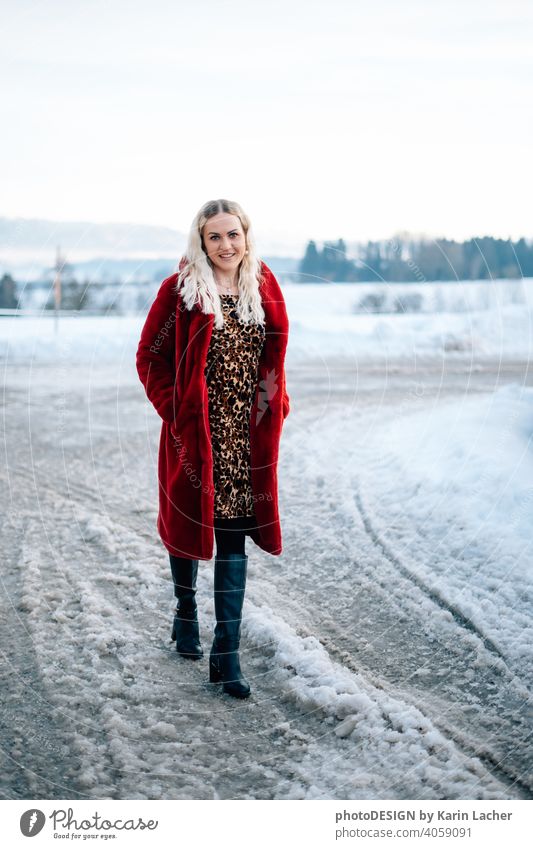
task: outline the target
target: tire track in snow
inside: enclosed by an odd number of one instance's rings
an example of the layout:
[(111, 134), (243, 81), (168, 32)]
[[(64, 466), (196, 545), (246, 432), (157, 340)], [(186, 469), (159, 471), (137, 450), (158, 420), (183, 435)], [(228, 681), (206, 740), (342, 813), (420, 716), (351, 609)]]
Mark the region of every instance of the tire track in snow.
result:
[[(343, 780), (349, 773), (350, 763), (359, 760), (360, 754), (365, 755), (369, 740), (364, 736), (352, 741), (350, 734), (339, 738), (335, 735), (333, 726), (324, 727), (317, 719), (321, 709), (319, 702), (302, 710), (302, 702), (294, 694), (288, 679), (284, 680), (276, 677), (280, 672), (278, 660), (266, 662), (262, 650), (262, 644), (259, 640), (259, 649), (249, 651), (245, 643), (245, 664), (257, 674), (258, 685), (256, 692), (257, 701), (265, 699), (264, 704), (252, 706), (230, 705), (225, 698), (213, 694), (208, 687), (198, 688), (194, 703), (210, 712), (217, 733), (196, 744), (190, 737), (191, 731), (183, 716), (176, 716), (178, 733), (184, 737), (187, 743), (175, 756), (175, 762), (179, 763), (184, 757), (192, 769), (199, 770), (199, 760), (205, 765), (210, 763), (205, 752), (205, 746), (217, 747), (217, 758), (212, 764), (218, 771), (215, 777), (206, 770), (203, 774), (206, 788), (214, 784), (214, 792), (221, 796), (230, 788), (243, 787), (232, 773), (238, 769), (246, 774), (246, 778), (253, 779), (258, 793), (263, 793), (263, 798), (267, 798), (270, 791), (279, 781), (286, 782), (281, 789), (280, 798), (285, 798), (296, 778), (291, 778), (291, 770), (297, 775), (298, 782), (309, 788), (316, 768), (317, 786), (311, 793), (327, 792), (330, 787), (333, 796), (341, 790), (342, 782), (329, 785), (320, 772), (318, 761), (330, 754), (342, 771)], [(58, 487), (63, 490), (62, 496), (84, 509), (86, 518), (92, 507), (95, 521), (93, 528), (86, 537), (85, 551), (92, 551), (97, 563), (110, 563), (110, 569), (117, 569), (117, 554), (125, 553), (135, 535), (152, 543), (155, 561), (157, 548), (156, 532), (140, 534), (138, 517), (133, 519), (132, 502), (124, 501), (124, 511), (115, 508), (119, 501), (117, 488), (112, 490), (113, 502), (111, 510), (94, 510), (94, 504), (101, 501), (99, 487), (93, 489), (71, 487), (71, 495), (63, 480)], [(331, 623), (337, 624), (331, 616), (331, 608), (323, 609), (313, 604), (309, 596), (309, 606), (295, 613), (278, 602), (283, 617), (291, 621), (301, 621), (301, 632), (304, 643), (318, 631), (332, 657), (336, 657), (335, 650), (343, 652), (346, 661), (352, 658), (351, 652), (343, 650), (340, 638), (341, 624), (334, 630)], [(153, 688), (160, 700), (165, 700), (168, 710), (177, 701), (173, 696), (181, 697), (179, 677), (184, 678), (187, 672), (196, 683), (204, 671), (197, 667), (184, 668), (185, 661), (178, 663), (178, 676), (166, 675), (166, 661), (169, 655), (165, 655), (165, 666), (154, 666), (156, 676), (164, 674), (163, 686), (158, 689), (158, 681), (154, 682)], [(275, 751), (272, 747), (252, 752), (253, 734), (262, 735), (268, 740), (268, 725), (273, 716), (276, 722), (293, 726), (283, 735), (291, 740), (291, 747), (285, 748), (280, 745), (277, 751), (282, 750), (281, 757), (276, 759)], [(255, 759), (255, 767), (243, 762), (242, 752), (236, 752), (240, 763), (232, 764), (232, 747), (224, 747), (224, 733), (231, 734)], [(327, 522), (334, 519), (329, 504), (322, 514), (316, 510), (308, 494), (303, 491), (302, 508), (312, 514), (312, 519)], [(107, 468), (102, 469), (101, 462), (108, 463), (112, 471), (114, 459), (111, 454), (104, 456), (107, 443), (102, 442), (97, 454), (100, 464), (95, 470), (100, 476)], [(121, 597), (120, 586), (110, 583), (113, 608), (118, 610), (117, 616), (121, 619)], [(269, 778), (269, 783), (262, 782), (261, 774), (264, 764), (270, 764), (277, 773)], [(147, 691), (142, 697), (148, 714), (155, 695)], [(347, 536), (341, 540), (346, 554), (357, 540)], [(296, 707), (291, 709), (291, 704), (278, 707), (278, 702), (288, 696), (294, 699)], [(364, 793), (367, 785), (360, 785), (359, 789), (348, 784), (353, 798), (358, 798), (361, 788)], [(124, 770), (122, 784), (124, 790), (131, 786), (129, 773)], [(305, 551), (305, 539), (299, 537), (294, 546), (295, 550)], [(148, 780), (146, 773), (141, 773), (139, 784), (142, 790), (146, 789)], [(346, 664), (351, 673), (361, 672), (357, 662), (352, 660), (351, 665)], [(97, 598), (110, 602), (110, 594), (104, 590)], [(381, 551), (373, 544), (377, 559), (383, 563), (384, 559)], [(142, 620), (140, 616), (133, 639), (138, 638)], [(153, 615), (154, 605), (149, 615), (148, 627), (153, 629)], [(153, 742), (141, 739), (137, 745), (147, 747)], [(381, 696), (386, 699), (389, 686), (387, 681)], [(340, 748), (341, 740), (348, 740), (349, 748)], [(304, 575), (313, 585), (313, 571)], [(387, 727), (387, 720), (377, 718), (382, 727)], [(38, 478), (35, 484), (38, 494), (42, 489)], [(136, 705), (137, 717), (142, 717), (142, 709)], [(108, 695), (108, 699), (119, 699), (120, 694)], [(294, 513), (295, 521), (300, 521), (302, 514)], [(83, 472), (83, 464), (78, 456), (76, 460)], [(162, 754), (160, 764), (164, 766), (166, 754)], [(300, 527), (304, 538), (306, 527), (305, 523)], [(98, 533), (98, 523), (104, 526), (102, 533)], [(270, 742), (279, 743), (280, 739), (270, 737)], [(144, 596), (145, 603), (152, 597), (150, 593)], [(372, 578), (372, 569), (366, 568), (367, 574)], [(227, 714), (227, 722), (222, 721), (223, 712)], [(311, 760), (304, 763), (307, 751)], [(256, 567), (256, 575), (262, 567), (262, 563)], [(420, 785), (420, 793), (429, 792)], [(48, 475), (50, 470), (43, 468), (43, 474)], [(93, 573), (90, 577), (91, 582), (97, 579)], [(54, 494), (55, 483), (51, 488), (50, 495)], [(333, 534), (338, 529), (333, 522)], [(155, 780), (157, 770), (151, 770)], [(82, 531), (86, 520), (81, 520)], [(50, 522), (56, 521), (51, 513)], [(257, 720), (256, 709), (261, 711)], [(94, 615), (89, 608), (87, 615)], [(297, 742), (297, 751), (292, 745)], [(115, 766), (120, 756), (118, 751)], [(320, 570), (316, 576), (320, 581)], [(314, 562), (318, 569), (320, 562)], [(412, 693), (408, 699), (412, 703)], [(385, 780), (390, 780), (384, 772)], [(396, 788), (401, 793), (401, 785)], [(250, 587), (253, 593), (253, 580)], [(113, 663), (111, 658), (106, 662)], [(52, 465), (46, 457), (48, 465)]]
[[(81, 763), (79, 772), (89, 791), (92, 781), (97, 781), (92, 792), (106, 793), (106, 781), (108, 786), (107, 793), (114, 798), (120, 798), (131, 792), (132, 781), (153, 783), (165, 778), (165, 773), (152, 770), (146, 771), (143, 759), (132, 768), (136, 756), (130, 745), (124, 752), (124, 740), (134, 738), (134, 728), (138, 737), (140, 728), (147, 713), (153, 711), (157, 713), (156, 701), (144, 694), (136, 719), (130, 708), (127, 719), (118, 704), (122, 700), (129, 697), (116, 678), (107, 692), (113, 704), (102, 704), (98, 696), (102, 679), (113, 674), (112, 658), (120, 659), (120, 642), (113, 647), (113, 657), (104, 656), (104, 664), (111, 666), (106, 675), (99, 666), (95, 670), (90, 664), (85, 670), (85, 682), (80, 670), (76, 671), (76, 685), (93, 690), (95, 695), (92, 702), (93, 715), (106, 739), (105, 749), (91, 725), (86, 734), (76, 736), (74, 740), (80, 752)], [(76, 568), (70, 569), (68, 557), (61, 569), (61, 576), (66, 584), (60, 596), (69, 593), (82, 599), (81, 609), (75, 619), (77, 633), (82, 644), (86, 642), (89, 632), (97, 627), (94, 619), (95, 613), (109, 607), (109, 596), (96, 591), (92, 575), (85, 573), (86, 580), (90, 582), (90, 599), (84, 602), (84, 596), (87, 592), (86, 581), (80, 581), (80, 576)], [(94, 544), (100, 552), (99, 560), (116, 556), (117, 541), (112, 541), (105, 533), (92, 538)], [(305, 735), (299, 744), (301, 750), (293, 766), (303, 757), (306, 748), (320, 746), (320, 736), (315, 731), (316, 737)], [(138, 627), (128, 634), (124, 619), (119, 619), (118, 630), (125, 633), (127, 639), (135, 639)], [(382, 711), (381, 722), (385, 728), (395, 724), (386, 711)], [(305, 723), (308, 727), (318, 723), (318, 716), (312, 717), (306, 709)], [(301, 718), (297, 709), (290, 718), (291, 723), (301, 724)], [(141, 734), (139, 742), (144, 749), (150, 746), (151, 741)], [(100, 768), (96, 775), (91, 775), (90, 764), (94, 764), (96, 758)], [(82, 527), (91, 520), (91, 514), (86, 514), (80, 521)], [(290, 787), (292, 783), (281, 775), (281, 785)], [(262, 766), (268, 765), (272, 756), (268, 755), (262, 762)], [(198, 790), (189, 789), (185, 795), (198, 795)], [(54, 584), (57, 588), (61, 578), (54, 574)], [(326, 732), (331, 746), (336, 737), (331, 738), (331, 732)], [(124, 670), (123, 666), (117, 670), (119, 678)], [(335, 648), (331, 640), (328, 647), (330, 651)], [(166, 732), (172, 736), (172, 729), (165, 727)], [(63, 605), (59, 613), (66, 615)], [(50, 487), (56, 499), (58, 494)], [(97, 633), (96, 645), (101, 638)], [(47, 568), (53, 574), (51, 566), (47, 564)], [(299, 611), (299, 618), (302, 618), (303, 611)], [(359, 672), (354, 665), (353, 672)], [(64, 499), (70, 496), (60, 495)], [(173, 683), (169, 678), (168, 685)]]
[[(509, 661), (493, 642), (467, 617), (438, 592), (430, 587), (404, 564), (401, 559), (381, 537), (372, 524), (369, 512), (364, 505), (361, 488), (358, 481), (358, 488), (354, 493), (354, 500), (360, 514), (363, 525), (371, 540), (383, 553), (388, 560), (406, 579), (410, 581), (425, 595), (440, 608), (449, 612), (457, 624), (477, 637), (488, 652), (496, 656), (501, 662), (505, 671), (509, 687), (515, 691), (518, 698), (523, 700), (524, 709), (532, 710), (533, 702), (530, 690), (511, 667)], [(438, 727), (452, 735), (459, 745), (467, 751), (476, 751), (477, 756), (498, 774), (505, 777), (526, 793), (528, 799), (533, 791), (533, 780), (531, 776), (518, 771), (510, 762), (503, 763), (502, 759), (488, 749), (482, 753), (478, 748), (474, 750), (468, 739), (467, 734), (455, 725), (447, 721), (445, 715), (434, 719)], [(520, 753), (521, 748), (527, 741), (527, 736), (518, 742), (514, 752)]]
[[(287, 798), (376, 798), (392, 798), (464, 798), (505, 798), (522, 794), (517, 787), (510, 791), (508, 780), (503, 781), (484, 765), (478, 757), (466, 755), (453, 739), (446, 739), (420, 709), (398, 698), (387, 689), (377, 689), (359, 672), (352, 672), (337, 664), (324, 649), (314, 632), (304, 637), (269, 607), (265, 611), (255, 606), (248, 617), (247, 630), (259, 645), (273, 646), (276, 675), (288, 698), (301, 703), (307, 713), (320, 714), (326, 721), (324, 732), (311, 748), (305, 766), (309, 777), (318, 776), (313, 795), (294, 795)], [(355, 785), (365, 789), (362, 794), (352, 795)], [(460, 792), (453, 786), (456, 781), (463, 786)]]
[[(160, 638), (151, 663), (142, 666), (141, 674), (153, 672), (150, 684), (141, 683), (142, 694), (134, 695), (132, 686), (125, 690), (119, 679), (137, 668), (136, 656), (146, 661), (148, 637), (128, 659), (120, 642), (112, 646), (112, 654), (107, 654), (103, 640), (109, 638), (109, 627), (104, 621), (100, 630), (97, 618), (101, 612), (111, 612), (115, 629), (123, 632), (128, 646), (139, 644), (142, 615), (129, 624), (122, 614), (124, 606), (120, 582), (103, 593), (95, 589), (95, 568), (79, 570), (79, 559), (64, 556), (64, 540), (72, 541), (72, 530), (63, 510), (56, 512), (49, 546), (59, 556), (46, 558), (43, 568), (57, 595), (48, 601), (55, 607), (34, 615), (32, 629), (44, 639), (51, 616), (68, 626), (70, 603), (64, 599), (82, 599), (70, 626), (70, 638), (63, 629), (61, 644), (51, 638), (41, 646), (40, 665), (50, 686), (50, 699), (67, 723), (78, 721), (81, 704), (90, 705), (91, 725), (72, 737), (79, 763), (77, 770), (89, 798), (96, 794), (118, 799), (150, 793), (149, 786), (157, 785), (152, 794), (167, 798), (246, 798), (251, 774), (266, 770), (268, 780), (255, 778), (259, 798), (273, 798), (275, 791), (268, 788), (288, 779), (293, 769), (283, 752), (288, 745), (295, 761), (305, 753), (308, 736), (290, 732), (286, 722), (298, 724), (299, 711), (289, 704), (281, 710), (271, 703), (261, 710), (263, 720), (253, 723), (253, 698), (248, 707), (252, 721), (227, 696), (220, 699), (220, 689), (208, 684), (205, 669), (187, 664)], [(115, 563), (121, 546), (125, 525), (115, 522), (112, 533), (106, 533), (102, 517), (85, 533), (95, 515), (85, 508), (83, 499), (55, 489), (51, 480), (41, 493), (41, 514), (48, 515), (48, 495), (54, 505), (69, 502), (77, 517), (81, 540), (90, 561)], [(89, 639), (94, 654), (103, 654), (101, 666), (95, 668), (86, 652), (84, 664), (73, 668), (71, 686), (61, 678), (65, 665), (72, 665), (64, 646), (85, 647)], [(248, 737), (253, 748), (245, 762), (233, 749), (232, 739), (223, 740), (224, 714), (237, 720), (239, 749)], [(40, 520), (35, 518), (28, 560), (43, 559)], [(247, 652), (247, 666), (259, 679), (265, 674), (263, 654), (254, 650)], [(173, 766), (186, 753), (189, 769), (180, 774)], [(188, 688), (195, 692), (193, 712), (183, 700)], [(40, 579), (36, 575), (32, 585), (25, 587), (25, 596), (34, 596)], [(80, 704), (68, 706), (73, 690), (80, 691)], [(148, 629), (154, 625), (154, 606), (146, 614)], [(278, 749), (272, 749), (267, 740), (273, 737), (284, 744)], [(181, 706), (169, 702), (169, 694), (174, 688)], [(153, 630), (170, 632), (170, 619)], [(154, 555), (161, 556), (155, 535), (151, 541)], [(167, 751), (157, 754), (157, 733)], [(203, 713), (210, 728), (194, 721)], [(153, 764), (148, 770), (142, 759), (144, 752)], [(108, 679), (105, 695), (100, 696), (103, 679)], [(96, 762), (99, 766), (95, 776), (89, 767)], [(189, 737), (192, 742), (188, 746), (180, 741)], [(179, 671), (175, 677), (172, 672), (177, 662)], [(146, 591), (143, 587), (143, 602), (146, 609)], [(200, 727), (206, 739), (198, 737)], [(138, 749), (142, 760), (135, 760)], [(130, 609), (135, 607), (136, 592)], [(262, 699), (260, 688), (255, 697)]]
[[(64, 774), (84, 788), (89, 799), (95, 792), (103, 798), (113, 798), (116, 776), (110, 749), (99, 721), (99, 697), (101, 681), (95, 672), (91, 655), (89, 634), (97, 616), (91, 606), (87, 607), (85, 583), (78, 581), (68, 566), (68, 558), (62, 558), (60, 551), (54, 550), (49, 554), (42, 542), (42, 532), (39, 520), (28, 523), (22, 562), (24, 581), (22, 608), (28, 614), (27, 619), (35, 643), (40, 672), (50, 702), (61, 716), (65, 726), (71, 754)], [(90, 593), (95, 602), (104, 605), (104, 600)]]
[[(303, 639), (310, 638), (318, 641), (334, 662), (358, 676), (362, 676), (377, 693), (381, 692), (418, 710), (448, 739), (462, 752), (465, 758), (476, 758), (499, 780), (508, 786), (509, 790), (516, 789), (525, 798), (533, 798), (533, 783), (515, 769), (512, 764), (506, 763), (487, 747), (482, 748), (472, 743), (464, 732), (454, 724), (448, 721), (443, 713), (436, 714), (434, 708), (430, 703), (403, 686), (397, 686), (366, 665), (359, 658), (355, 659), (349, 651), (340, 647), (343, 637), (341, 626), (337, 622), (322, 611), (320, 617), (313, 616), (313, 612), (305, 608), (293, 598), (289, 598), (274, 586), (269, 585), (269, 602), (284, 620), (292, 623), (297, 636)], [(384, 708), (382, 714), (384, 721), (391, 720)]]
[[(132, 531), (131, 521), (128, 521), (131, 513), (144, 512), (139, 510), (131, 509), (131, 503), (125, 499), (116, 501), (116, 493), (112, 502), (103, 502), (100, 491), (74, 481), (67, 478), (63, 479), (55, 477), (48, 470), (43, 470), (35, 468), (31, 470), (24, 466), (18, 464), (9, 466), (0, 471), (1, 475), (8, 480), (8, 484), (11, 488), (11, 478), (16, 479), (23, 478), (34, 484), (36, 495), (39, 500), (39, 492), (47, 492), (68, 502), (72, 502), (86, 508), (88, 503), (95, 505), (102, 503), (106, 517), (112, 513), (113, 522), (130, 532)], [(155, 544), (156, 540), (155, 534), (136, 527), (135, 534), (144, 538), (147, 542)], [(117, 519), (117, 515), (121, 515), (122, 523)]]
[(1, 786), (3, 798), (88, 798), (81, 788), (72, 784), (66, 786), (60, 758), (68, 758), (68, 750), (62, 718), (51, 701), (41, 679), (35, 643), (25, 625), (25, 618), (21, 613), (21, 597), (23, 586), (20, 573), (27, 522), (27, 515), (21, 509), (14, 514), (10, 512), (4, 517), (3, 532), (4, 556), (2, 570), (2, 589), (0, 627), (2, 665), (1, 672), (3, 699), (0, 717), (2, 748)]
[[(315, 636), (335, 656), (350, 669), (363, 669), (375, 684), (375, 676), (364, 661), (365, 652), (357, 653), (353, 662), (353, 647), (342, 632), (344, 617), (339, 617), (339, 624), (328, 614), (330, 606), (341, 599), (348, 587), (345, 575), (345, 563), (342, 569), (326, 551), (331, 534), (338, 533), (332, 550), (359, 551), (362, 547), (356, 533), (364, 533), (377, 555), (375, 564), (370, 565), (366, 557), (358, 556), (357, 562), (350, 553), (352, 565), (372, 583), (373, 591), (380, 590), (385, 601), (388, 587), (388, 602), (406, 604), (419, 617), (421, 609), (412, 593), (399, 593), (394, 583), (398, 578), (398, 568), (393, 559), (384, 557), (385, 552), (369, 531), (372, 527), (368, 516), (354, 503), (354, 515), (360, 516), (361, 532), (356, 531), (349, 506), (345, 511), (343, 506), (344, 490), (352, 497), (353, 493), (349, 478), (343, 475), (343, 482), (340, 486), (339, 470), (335, 464), (333, 481), (328, 488), (325, 484), (324, 474), (316, 476), (321, 457), (310, 456), (306, 445), (299, 449), (295, 436), (285, 448), (296, 471), (287, 474), (290, 486), (293, 479), (297, 481), (297, 489), (288, 500), (288, 507), (301, 530), (289, 567), (288, 583), (284, 580), (286, 595), (294, 606), (294, 588), (300, 584), (306, 587), (324, 584), (323, 599), (316, 600), (317, 593), (306, 593), (307, 615), (304, 619), (301, 613), (287, 611), (288, 621), (310, 621), (307, 632)], [(445, 603), (436, 606), (450, 617), (450, 624), (467, 633), (498, 663), (495, 667), (490, 661), (486, 671), (479, 676), (482, 688), (486, 686), (485, 678), (494, 678), (496, 682), (503, 673), (505, 683), (501, 682), (503, 695), (510, 692), (514, 711), (518, 710), (516, 731), (520, 742), (512, 740), (512, 726), (515, 720), (506, 716), (506, 710), (501, 713), (501, 728), (495, 724), (484, 739), (476, 732), (486, 728), (483, 722), (473, 728), (469, 728), (470, 714), (464, 717), (467, 726), (463, 729), (446, 716), (446, 706), (437, 709), (431, 690), (426, 691), (433, 702), (421, 697), (421, 688), (398, 689), (388, 678), (382, 679), (381, 686), (399, 693), (401, 697), (417, 705), (465, 751), (482, 756), (487, 767), (504, 780), (511, 787), (516, 787), (529, 798), (533, 787), (528, 777), (524, 759), (528, 755), (520, 750), (530, 740), (530, 734), (520, 735), (521, 731), (525, 732), (523, 714), (531, 696), (509, 666), (499, 649), (489, 638), (462, 626), (460, 614), (458, 622)], [(357, 434), (350, 433), (354, 449), (353, 454), (347, 455), (343, 448), (343, 464), (348, 470), (354, 459), (368, 471), (376, 465), (374, 456), (368, 451), (364, 440), (357, 440)], [(455, 652), (461, 651), (461, 661), (466, 671), (469, 665), (467, 644), (460, 641), (449, 646)], [(317, 527), (323, 529), (318, 556), (308, 541), (312, 541)], [(302, 503), (303, 511), (292, 503), (297, 493), (306, 493)], [(401, 579), (413, 586), (411, 575), (407, 569), (406, 573), (400, 572)], [(426, 599), (429, 595), (423, 582), (417, 589)], [(328, 492), (337, 494), (337, 503), (332, 497), (330, 506), (325, 496)], [(306, 522), (313, 504), (313, 521), (307, 529)], [(337, 575), (338, 587), (333, 591), (331, 576)], [(431, 620), (433, 627), (445, 624), (439, 620)], [(498, 700), (486, 709), (494, 713)], [(468, 741), (468, 735), (479, 740), (471, 745)], [(450, 704), (448, 710), (457, 712), (456, 705)], [(349, 647), (335, 649), (336, 642)], [(394, 571), (389, 578), (386, 573), (392, 566)], [(333, 511), (341, 513), (336, 522)], [(494, 715), (494, 721), (500, 721), (500, 716)], [(332, 440), (322, 439), (329, 446)], [(423, 661), (428, 668), (432, 661)], [(383, 571), (384, 564), (388, 564), (388, 570)], [(347, 662), (347, 656), (352, 658), (352, 663)], [(449, 666), (444, 661), (443, 670)], [(376, 464), (382, 465), (383, 457)], [(282, 601), (277, 603), (283, 610)], [(432, 660), (438, 664), (436, 655)], [(419, 666), (417, 673), (423, 671)]]
[(426, 596), (436, 605), (450, 614), (458, 626), (465, 629), (476, 636), (488, 651), (495, 655), (507, 665), (506, 659), (504, 655), (490, 638), (485, 635), (478, 627), (453, 604), (447, 600), (436, 590), (427, 585), (421, 578), (411, 571), (383, 540), (372, 525), (368, 512), (363, 505), (360, 485), (358, 484), (353, 496), (355, 503), (360, 514), (364, 527), (373, 543), (380, 548), (384, 555), (398, 570), (402, 575), (410, 581)]

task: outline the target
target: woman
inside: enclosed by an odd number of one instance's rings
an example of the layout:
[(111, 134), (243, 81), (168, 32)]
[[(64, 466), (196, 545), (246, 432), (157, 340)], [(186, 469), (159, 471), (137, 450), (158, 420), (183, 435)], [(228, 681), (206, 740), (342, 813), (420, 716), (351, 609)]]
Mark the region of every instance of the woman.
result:
[(148, 397), (163, 420), (159, 451), (159, 533), (169, 555), (177, 604), (172, 637), (181, 656), (196, 660), (202, 657), (195, 595), (198, 561), (211, 559), (215, 540), (214, 591), (216, 624), (209, 662), (210, 682), (222, 681), (224, 692), (243, 699), (250, 695), (250, 687), (240, 670), (239, 647), (248, 558), (245, 552), (245, 537), (249, 535), (260, 548), (276, 556), (282, 552), (277, 486), (277, 460), (283, 422), (289, 411), (284, 365), (289, 326), (282, 291), (271, 270), (257, 257), (250, 221), (237, 203), (222, 199), (206, 202), (193, 221), (185, 254), (177, 272), (164, 280), (146, 319), (137, 352), (137, 369)]

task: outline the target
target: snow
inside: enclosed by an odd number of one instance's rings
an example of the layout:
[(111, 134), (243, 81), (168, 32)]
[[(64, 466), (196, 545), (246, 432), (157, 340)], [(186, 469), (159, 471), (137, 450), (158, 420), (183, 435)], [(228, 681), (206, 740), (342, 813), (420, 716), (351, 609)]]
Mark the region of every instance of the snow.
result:
[[(533, 389), (529, 384), (531, 289), (508, 282), (493, 288), (493, 301), (482, 302), (481, 284), (424, 284), (423, 307), (445, 311), (361, 316), (350, 312), (363, 287), (285, 286), (291, 325), (287, 379), (291, 403), (280, 450), (279, 483), (284, 552), (275, 559), (247, 542), (249, 561), (240, 661), (252, 687), (252, 699), (240, 704), (207, 683), (207, 665), (179, 659), (170, 641), (173, 601), (168, 561), (156, 533), (158, 419), (145, 398), (133, 365), (142, 317), (61, 318), (56, 336), (52, 319), (0, 319), (4, 392), (5, 460), (3, 497), (5, 552), (0, 638), (8, 658), (2, 680), (7, 706), (0, 719), (6, 745), (1, 779), (4, 796), (23, 798), (502, 799), (531, 797), (532, 542), (533, 460)], [(200, 562), (197, 593), (202, 642), (207, 656), (214, 622), (212, 562)]]
[[(302, 363), (310, 358), (349, 357), (354, 361), (371, 362), (398, 358), (470, 356), (529, 359), (532, 349), (533, 279), (499, 281), (408, 284), (287, 284), (283, 288), (290, 324), (288, 362)], [(62, 358), (77, 362), (129, 362), (136, 348), (145, 312), (141, 315), (60, 317), (60, 330), (56, 334), (52, 312), (33, 318), (0, 318), (0, 357), (12, 361), (52, 362)], [(398, 298), (420, 297), (420, 311), (409, 313), (375, 313), (354, 312), (369, 295), (383, 297), (385, 306), (392, 311)]]
[[(374, 361), (401, 357), (440, 356), (469, 353), (476, 356), (517, 357), (529, 358), (532, 348), (533, 280), (506, 281), (406, 284), (288, 284), (283, 290), (291, 324), (289, 354), (299, 362), (312, 355), (319, 357), (344, 356), (359, 361)], [(420, 312), (394, 313), (395, 303), (398, 299), (411, 300), (417, 296), (420, 302)], [(369, 296), (383, 298), (383, 307), (391, 312), (365, 314), (363, 306)]]
[[(298, 637), (290, 626), (265, 606), (248, 613), (247, 634), (258, 646), (275, 645), (274, 663), (279, 691), (306, 712), (319, 714), (327, 723), (322, 741), (309, 746), (304, 763), (299, 770), (302, 779), (280, 787), (278, 798), (347, 798), (386, 798), (392, 775), (397, 783), (401, 775), (402, 798), (424, 797), (424, 784), (431, 784), (431, 793), (443, 798), (468, 798), (479, 793), (480, 782), (484, 784), (484, 792), (492, 798), (506, 798), (497, 782), (491, 783), (480, 761), (465, 759), (453, 744), (442, 735), (418, 709), (381, 691), (360, 676), (333, 662), (315, 636)], [(350, 742), (345, 747), (340, 741)]]
[[(462, 397), (451, 402), (440, 401), (410, 415), (373, 422), (372, 432), (365, 434), (367, 452), (379, 457), (379, 468), (365, 466), (355, 475), (347, 474), (345, 503), (349, 503), (349, 493), (358, 490), (363, 509), (373, 516), (373, 532), (384, 548), (391, 546), (390, 558), (401, 568), (476, 628), (529, 684), (533, 684), (533, 622), (531, 615), (533, 600), (533, 538), (531, 520), (533, 497), (533, 389), (513, 382), (484, 397)], [(342, 468), (344, 458), (349, 454), (352, 432), (337, 431), (322, 435), (329, 444), (329, 461), (337, 468)]]
[[(408, 420), (398, 420), (386, 430), (388, 448), (402, 464), (402, 475), (415, 475), (423, 484), (424, 500), (431, 491), (444, 502), (452, 496), (458, 515), (468, 516), (479, 532), (486, 531), (496, 522), (500, 525), (499, 531), (517, 540), (518, 544), (529, 544), (531, 540), (531, 518), (530, 507), (533, 500), (533, 389), (516, 383), (509, 383), (487, 397), (463, 397), (459, 403), (438, 404)], [(533, 562), (523, 561), (529, 579), (533, 579)], [(375, 439), (383, 438), (385, 434), (376, 432)]]

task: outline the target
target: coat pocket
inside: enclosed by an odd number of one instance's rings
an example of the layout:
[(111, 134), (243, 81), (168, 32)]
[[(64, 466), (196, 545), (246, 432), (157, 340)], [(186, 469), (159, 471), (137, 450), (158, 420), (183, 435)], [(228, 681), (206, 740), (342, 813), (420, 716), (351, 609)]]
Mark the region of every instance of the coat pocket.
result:
[(170, 428), (171, 433), (174, 437), (179, 438), (190, 419), (197, 415), (197, 407), (187, 402), (181, 402), (176, 416), (173, 422), (171, 423)]

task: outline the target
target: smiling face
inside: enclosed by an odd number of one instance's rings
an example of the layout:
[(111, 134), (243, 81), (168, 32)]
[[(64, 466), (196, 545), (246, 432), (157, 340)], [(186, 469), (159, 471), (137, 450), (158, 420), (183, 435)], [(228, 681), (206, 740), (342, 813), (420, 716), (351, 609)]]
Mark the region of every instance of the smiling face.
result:
[(215, 215), (208, 219), (202, 230), (203, 244), (209, 258), (217, 269), (226, 274), (230, 274), (236, 271), (245, 254), (246, 246), (245, 235), (239, 218), (235, 215), (223, 212)]

